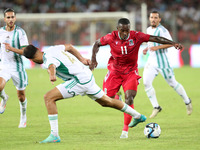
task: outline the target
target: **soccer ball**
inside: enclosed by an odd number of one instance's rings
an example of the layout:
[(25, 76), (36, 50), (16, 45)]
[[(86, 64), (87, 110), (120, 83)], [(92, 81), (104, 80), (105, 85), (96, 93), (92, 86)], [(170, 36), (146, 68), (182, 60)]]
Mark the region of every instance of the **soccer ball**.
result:
[(161, 133), (161, 129), (159, 125), (156, 123), (150, 123), (146, 125), (144, 129), (144, 135), (148, 138), (158, 138), (159, 137)]

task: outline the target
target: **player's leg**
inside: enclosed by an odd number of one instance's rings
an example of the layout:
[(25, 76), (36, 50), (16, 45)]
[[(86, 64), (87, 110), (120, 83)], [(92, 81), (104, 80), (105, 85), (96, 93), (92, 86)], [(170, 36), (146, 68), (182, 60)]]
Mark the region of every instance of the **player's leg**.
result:
[(145, 91), (153, 107), (153, 110), (151, 116), (150, 114), (150, 118), (154, 118), (162, 109), (159, 105), (157, 99), (155, 90), (152, 84), (154, 79), (158, 74), (158, 73), (157, 69), (152, 66), (151, 66), (148, 64), (147, 64), (144, 69), (143, 74), (143, 83), (145, 87)]
[(27, 118), (26, 114), (27, 106), (27, 99), (25, 93), (26, 86), (28, 85), (28, 78), (26, 73), (25, 70), (23, 71), (15, 72), (11, 72), (11, 77), (13, 81), (13, 83), (15, 86), (17, 90), (17, 95), (19, 100), (20, 110), (20, 122), (18, 126), (18, 128), (25, 128), (27, 124)]
[(25, 128), (26, 126), (27, 118), (26, 114), (27, 108), (27, 99), (25, 95), (25, 89), (23, 90), (19, 89), (18, 91), (17, 89), (18, 100), (19, 98), (20, 112), (20, 122), (18, 128)]
[(79, 91), (81, 91), (81, 89), (77, 86), (77, 82), (74, 80), (69, 80), (64, 83), (60, 84), (53, 89), (46, 93), (44, 97), (45, 104), (48, 114), (49, 121), (51, 129), (51, 134), (44, 140), (39, 143), (51, 143), (60, 142), (61, 140), (59, 136), (58, 127), (58, 114), (56, 105), (56, 101), (63, 99), (69, 98), (74, 96), (79, 95)]
[(192, 106), (191, 101), (186, 92), (184, 88), (181, 84), (176, 81), (173, 71), (170, 67), (169, 69), (162, 70), (162, 74), (166, 81), (177, 93), (178, 94), (181, 96), (186, 106), (188, 116), (189, 115), (192, 113)]
[[(132, 119), (132, 116), (126, 113), (124, 113), (124, 124), (121, 136), (119, 137), (122, 138), (128, 138), (128, 132), (129, 128), (128, 126), (130, 123)], [(137, 92), (132, 90), (127, 90), (125, 93), (125, 103), (130, 107), (134, 109), (134, 107), (133, 100), (136, 95)]]
[(8, 99), (8, 95), (6, 94), (4, 90), (6, 83), (11, 77), (10, 73), (9, 72), (5, 70), (1, 70), (0, 73), (0, 96), (2, 99), (0, 105), (0, 112), (1, 114), (4, 113), (4, 112), (6, 108), (6, 104)]
[(59, 142), (61, 141), (59, 136), (58, 127), (58, 114), (56, 105), (56, 101), (62, 99), (63, 99), (63, 97), (61, 93), (57, 87), (54, 88), (45, 94), (44, 98), (45, 104), (48, 114), (49, 121), (50, 125), (51, 131), (50, 135), (44, 140), (39, 143), (54, 143)]
[(105, 107), (109, 107), (117, 109), (130, 115), (134, 118), (133, 123), (132, 121), (129, 125), (129, 127), (133, 127), (137, 125), (138, 123), (143, 122), (147, 119), (146, 118), (144, 115), (142, 115), (138, 112), (123, 102), (115, 99), (111, 98), (104, 94), (101, 98), (96, 99), (96, 103), (97, 101), (101, 106)]

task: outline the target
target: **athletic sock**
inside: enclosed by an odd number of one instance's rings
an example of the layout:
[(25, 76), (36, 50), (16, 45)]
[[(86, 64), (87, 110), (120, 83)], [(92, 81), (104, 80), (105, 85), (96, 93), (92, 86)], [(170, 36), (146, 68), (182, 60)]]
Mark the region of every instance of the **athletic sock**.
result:
[(145, 90), (146, 93), (151, 103), (154, 108), (156, 107), (160, 107), (159, 106), (156, 96), (155, 89), (151, 86), (150, 88), (146, 89)]
[(51, 134), (53, 134), (55, 136), (59, 136), (58, 133), (58, 114), (53, 114), (55, 115), (48, 115), (50, 125), (51, 129)]
[(124, 102), (124, 105), (122, 109), (121, 110), (121, 111), (130, 115), (134, 118), (138, 118), (137, 119), (141, 117), (141, 114), (126, 104)]
[(7, 96), (4, 90), (4, 88), (0, 93), (0, 97), (4, 100), (8, 97)]
[[(128, 132), (129, 127), (128, 126), (132, 119), (132, 116), (126, 113), (124, 113), (124, 124), (123, 131), (127, 131)], [(130, 107), (134, 109), (134, 105), (133, 104), (128, 106), (130, 106)]]
[(26, 98), (24, 102), (19, 102), (20, 106), (20, 110), (21, 116), (20, 115), (21, 119), (20, 120), (24, 122), (26, 122), (26, 116), (27, 104), (27, 100)]
[(189, 104), (190, 102), (190, 100), (187, 95), (185, 90), (181, 84), (179, 82), (176, 87), (173, 89), (184, 99), (182, 100), (186, 103), (184, 104)]

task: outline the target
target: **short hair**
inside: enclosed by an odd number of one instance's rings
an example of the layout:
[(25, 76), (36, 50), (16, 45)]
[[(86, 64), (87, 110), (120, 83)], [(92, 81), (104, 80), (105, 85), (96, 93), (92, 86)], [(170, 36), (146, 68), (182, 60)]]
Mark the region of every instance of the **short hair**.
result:
[(118, 20), (118, 26), (119, 24), (126, 25), (130, 24), (130, 23), (129, 19), (125, 18), (122, 18)]
[(159, 16), (160, 19), (161, 17), (160, 13), (156, 10), (154, 10), (150, 12), (150, 14), (153, 13), (157, 13)]
[(5, 18), (5, 14), (8, 12), (14, 12), (15, 16), (16, 14), (14, 10), (15, 9), (8, 8), (5, 10), (4, 11), (4, 16)]
[(23, 52), (23, 54), (26, 58), (30, 59), (33, 59), (34, 58), (36, 53), (38, 49), (34, 46), (33, 45), (29, 45), (26, 47), (25, 48)]

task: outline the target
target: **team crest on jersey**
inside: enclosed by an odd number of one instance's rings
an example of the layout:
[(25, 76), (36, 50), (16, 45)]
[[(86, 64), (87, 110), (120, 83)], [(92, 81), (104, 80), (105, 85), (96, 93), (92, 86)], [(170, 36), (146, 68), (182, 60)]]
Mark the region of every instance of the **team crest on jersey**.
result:
[(129, 42), (129, 46), (133, 46), (134, 44), (133, 39), (130, 39)]

